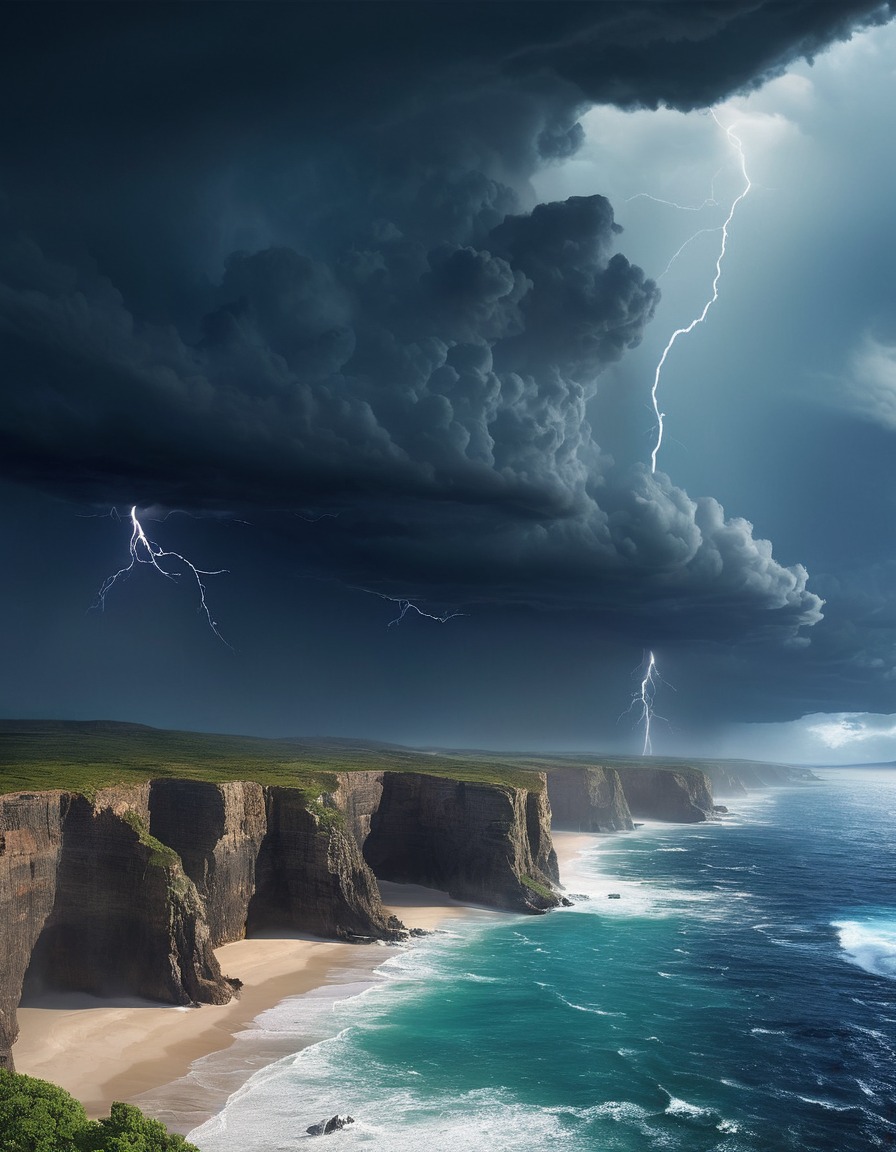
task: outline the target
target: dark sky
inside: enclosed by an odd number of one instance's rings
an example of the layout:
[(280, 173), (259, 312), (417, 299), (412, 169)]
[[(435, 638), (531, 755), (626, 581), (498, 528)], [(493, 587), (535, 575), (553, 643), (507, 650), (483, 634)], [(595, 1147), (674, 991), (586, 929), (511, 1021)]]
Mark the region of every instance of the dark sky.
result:
[[(2, 715), (112, 717), (170, 726), (272, 734), (328, 733), (454, 744), (639, 750), (640, 734), (626, 710), (644, 649), (652, 649), (671, 687), (659, 686), (656, 750), (805, 755), (844, 746), (858, 760), (893, 723), (892, 438), (896, 423), (896, 363), (886, 145), (875, 124), (893, 97), (889, 6), (864, 2), (370, 3), (5, 5), (2, 14), (0, 155), (0, 523), (4, 534)], [(721, 221), (742, 179), (720, 124), (737, 123), (756, 185), (732, 222), (718, 304), (702, 328), (673, 349), (661, 399), (670, 425), (656, 474), (650, 473), (652, 370), (672, 330), (699, 313), (711, 284)], [(176, 581), (140, 563), (97, 600), (104, 578), (129, 565), (130, 506)], [(198, 586), (184, 558), (203, 571), (209, 610), (225, 645), (200, 610)], [(657, 202), (699, 203), (713, 186), (706, 219)], [(706, 228), (672, 270), (663, 269), (687, 236)]]

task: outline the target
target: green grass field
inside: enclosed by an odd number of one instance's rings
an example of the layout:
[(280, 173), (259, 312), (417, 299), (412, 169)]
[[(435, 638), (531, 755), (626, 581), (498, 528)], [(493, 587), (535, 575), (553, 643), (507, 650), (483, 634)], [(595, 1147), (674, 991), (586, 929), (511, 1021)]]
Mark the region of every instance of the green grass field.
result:
[(420, 750), (376, 742), (345, 739), (274, 739), (157, 729), (140, 725), (107, 721), (0, 721), (0, 793), (60, 789), (91, 795), (103, 787), (164, 777), (212, 781), (254, 780), (262, 784), (295, 787), (312, 796), (334, 789), (336, 772), (368, 770), (424, 773), (474, 783), (495, 783), (541, 791), (540, 773), (571, 766), (648, 767), (684, 772), (711, 771), (715, 765), (747, 765), (754, 762), (564, 754), (496, 753), (479, 750)]
[(534, 763), (529, 771), (501, 758), (432, 754), (388, 745), (340, 740), (283, 740), (166, 730), (116, 722), (0, 721), (0, 793), (60, 789), (92, 794), (103, 787), (165, 777), (211, 781), (253, 780), (262, 784), (286, 786), (317, 793), (335, 788), (335, 772), (369, 770), (412, 771), (476, 783), (497, 783), (540, 791), (541, 785)]

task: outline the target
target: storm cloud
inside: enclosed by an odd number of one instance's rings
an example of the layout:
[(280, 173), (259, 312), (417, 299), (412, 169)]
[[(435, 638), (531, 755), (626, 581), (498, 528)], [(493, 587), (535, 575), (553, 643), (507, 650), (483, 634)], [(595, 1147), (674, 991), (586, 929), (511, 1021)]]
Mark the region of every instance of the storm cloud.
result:
[(302, 567), (358, 587), (458, 605), (516, 605), (587, 613), (603, 626), (647, 643), (651, 637), (794, 640), (822, 614), (802, 565), (781, 565), (745, 519), (728, 517), (713, 498), (694, 499), (663, 475), (614, 463), (587, 414), (605, 371), (640, 341), (659, 297), (654, 279), (627, 259), (611, 204), (599, 194), (535, 205), (529, 177), (574, 153), (583, 135), (577, 117), (590, 105), (701, 107), (774, 74), (864, 22), (889, 18), (883, 4), (737, 3), (453, 5), (405, 4), (59, 7), (51, 30), (16, 10), (6, 42), (5, 105), (28, 108), (0, 129), (11, 168), (0, 199), (0, 343), (4, 365), (0, 431), (1, 475), (93, 508), (149, 504), (254, 517), (296, 508), (327, 517), (301, 533)]

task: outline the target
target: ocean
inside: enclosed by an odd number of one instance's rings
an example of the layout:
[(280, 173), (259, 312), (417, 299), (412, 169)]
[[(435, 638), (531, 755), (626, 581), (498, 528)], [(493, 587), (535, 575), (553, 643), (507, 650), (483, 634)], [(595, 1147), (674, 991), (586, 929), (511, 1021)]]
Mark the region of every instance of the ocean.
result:
[[(261, 1069), (231, 1095), (222, 1111), (188, 1135), (203, 1152), (276, 1152), (304, 1141), (307, 1126), (337, 1113), (351, 1113), (356, 1123), (327, 1138), (327, 1148), (412, 1152), (534, 1152), (555, 1147), (575, 1152), (669, 1150), (731, 1152), (855, 1152), (896, 1147), (896, 770), (822, 770), (820, 783), (763, 792), (729, 802), (732, 813), (715, 824), (643, 826), (632, 833), (598, 837), (563, 879), (576, 904), (547, 916), (449, 922), (447, 930), (391, 953), (373, 981), (349, 990), (330, 988), (284, 1002), (260, 1018), (261, 1030), (245, 1034), (238, 1060), (251, 1067), (253, 1046), (318, 1041)], [(231, 1052), (226, 1069), (209, 1057), (195, 1075), (243, 1078)]]

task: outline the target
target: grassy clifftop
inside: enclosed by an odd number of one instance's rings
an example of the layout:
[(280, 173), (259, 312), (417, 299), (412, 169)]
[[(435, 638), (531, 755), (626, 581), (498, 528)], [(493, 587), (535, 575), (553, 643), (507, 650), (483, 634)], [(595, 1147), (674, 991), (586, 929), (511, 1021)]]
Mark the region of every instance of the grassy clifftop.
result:
[(336, 787), (335, 773), (360, 770), (417, 772), (477, 783), (505, 784), (540, 792), (541, 784), (536, 763), (520, 769), (511, 758), (422, 752), (391, 745), (348, 740), (272, 739), (157, 729), (147, 726), (107, 721), (0, 721), (0, 793), (62, 789), (91, 794), (100, 788), (121, 784), (134, 784), (165, 777), (221, 782), (243, 779), (319, 792)]

